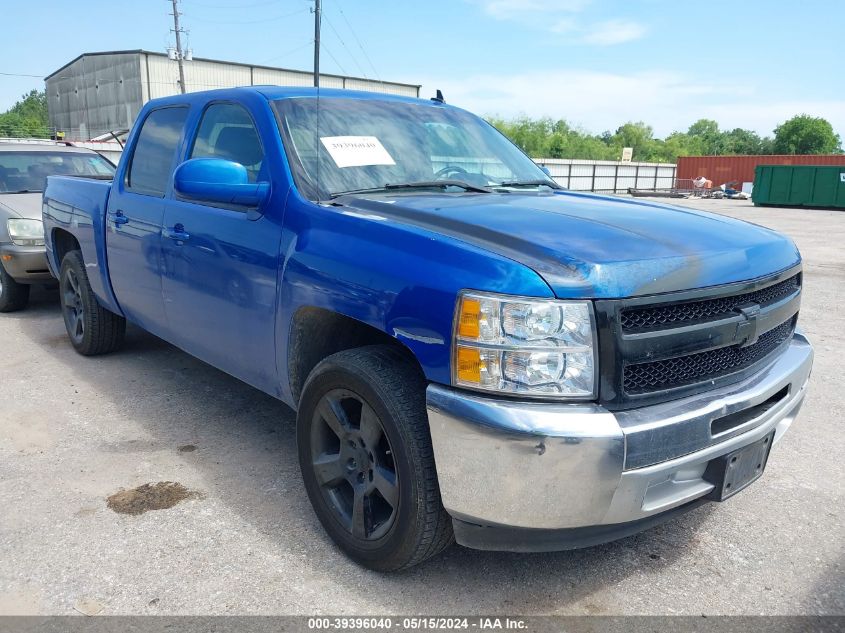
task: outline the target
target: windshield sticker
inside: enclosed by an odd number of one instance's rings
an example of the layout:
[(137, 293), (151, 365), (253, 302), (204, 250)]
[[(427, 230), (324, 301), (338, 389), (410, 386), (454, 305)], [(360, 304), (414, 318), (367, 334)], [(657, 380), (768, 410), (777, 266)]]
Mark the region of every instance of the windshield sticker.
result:
[(377, 137), (371, 136), (336, 136), (332, 137), (320, 137), (321, 141), (338, 168), (382, 165), (396, 165), (394, 161)]

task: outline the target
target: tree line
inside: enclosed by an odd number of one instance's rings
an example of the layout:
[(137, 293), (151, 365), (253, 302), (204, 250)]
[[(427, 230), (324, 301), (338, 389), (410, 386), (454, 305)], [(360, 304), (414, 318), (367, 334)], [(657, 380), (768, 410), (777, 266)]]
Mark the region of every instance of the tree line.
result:
[(42, 91), (33, 90), (26, 94), (9, 109), (0, 114), (0, 137), (26, 138), (31, 137), (46, 137), (50, 135), (46, 93)]
[[(675, 163), (679, 156), (757, 154), (823, 154), (842, 153), (841, 140), (829, 122), (822, 118), (801, 114), (790, 119), (775, 128), (773, 137), (762, 137), (753, 131), (744, 129), (720, 130), (717, 121), (701, 119), (692, 124), (686, 132), (674, 132), (663, 139), (655, 138), (652, 127), (642, 122), (629, 122), (622, 125), (614, 132), (607, 131), (599, 135), (593, 135), (561, 119), (520, 117), (508, 120), (494, 117), (487, 119), (528, 154), (536, 158), (559, 158), (605, 160), (620, 160), (624, 146), (633, 148), (633, 161)], [(45, 91), (32, 90), (0, 116), (0, 137), (46, 137), (50, 134)]]
[(633, 161), (675, 163), (679, 156), (760, 154), (827, 154), (842, 153), (841, 140), (829, 122), (822, 118), (802, 114), (793, 117), (775, 128), (773, 137), (761, 137), (756, 132), (740, 128), (721, 131), (717, 122), (709, 119), (701, 119), (692, 124), (686, 132), (674, 132), (663, 139), (655, 138), (652, 127), (642, 122), (629, 122), (622, 125), (614, 132), (607, 131), (595, 136), (561, 119), (520, 117), (508, 120), (492, 117), (487, 120), (532, 157), (604, 160), (620, 160), (623, 147), (632, 147)]

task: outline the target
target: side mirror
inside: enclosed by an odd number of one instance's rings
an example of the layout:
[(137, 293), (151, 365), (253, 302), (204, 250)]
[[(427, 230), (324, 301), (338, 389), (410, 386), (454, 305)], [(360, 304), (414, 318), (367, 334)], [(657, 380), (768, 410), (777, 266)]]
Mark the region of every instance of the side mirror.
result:
[(549, 169), (545, 166), (540, 166), (541, 171), (543, 171), (547, 176), (551, 177), (551, 174)]
[(198, 158), (188, 160), (177, 167), (174, 176), (174, 188), (180, 197), (199, 202), (230, 204), (256, 208), (261, 207), (269, 197), (270, 187), (268, 182), (250, 183), (245, 166), (235, 162), (216, 158)]

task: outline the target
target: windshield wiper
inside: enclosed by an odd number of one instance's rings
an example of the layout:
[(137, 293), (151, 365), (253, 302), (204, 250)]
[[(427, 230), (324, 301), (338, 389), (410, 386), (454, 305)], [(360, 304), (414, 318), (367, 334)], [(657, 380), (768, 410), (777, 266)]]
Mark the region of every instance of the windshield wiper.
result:
[(496, 186), (509, 187), (518, 187), (541, 186), (546, 186), (553, 189), (560, 189), (561, 187), (556, 183), (552, 181), (544, 179), (537, 179), (533, 180), (511, 181), (503, 181)]
[(350, 195), (372, 193), (402, 189), (414, 189), (435, 188), (458, 187), (470, 192), (485, 193), (492, 193), (491, 189), (475, 185), (458, 180), (435, 180), (431, 181), (423, 181), (404, 183), (388, 183), (381, 187), (368, 188), (331, 193), (331, 198), (336, 198), (345, 195)]
[(34, 193), (42, 193), (42, 190), (25, 189), (21, 189), (21, 190), (10, 191), (0, 192), (0, 194), (13, 194)]

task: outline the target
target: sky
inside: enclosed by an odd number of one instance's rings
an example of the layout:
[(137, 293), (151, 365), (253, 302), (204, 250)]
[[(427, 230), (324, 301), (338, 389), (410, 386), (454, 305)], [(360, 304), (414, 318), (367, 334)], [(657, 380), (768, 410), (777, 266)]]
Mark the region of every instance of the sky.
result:
[[(423, 85), (422, 96), (432, 96), (439, 87), (448, 102), (487, 116), (546, 116), (567, 121), (592, 133), (613, 130), (626, 121), (645, 121), (660, 138), (701, 118), (715, 118), (723, 130), (741, 126), (770, 136), (776, 125), (798, 113), (826, 117), (845, 140), (845, 3), (841, 0), (712, 0), (703, 3), (673, 0), (324, 0), (322, 71)], [(32, 88), (43, 89), (42, 78), (83, 52), (141, 49), (163, 52), (173, 41), (169, 0), (0, 0), (5, 28), (0, 44), (0, 112)], [(309, 70), (313, 60), (312, 0), (179, 0), (193, 56)]]

